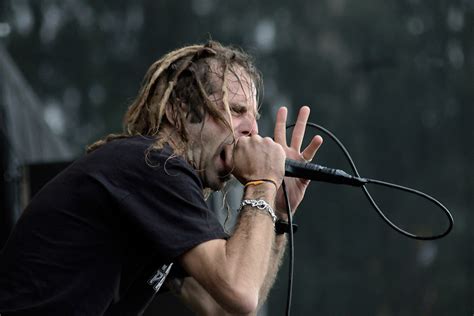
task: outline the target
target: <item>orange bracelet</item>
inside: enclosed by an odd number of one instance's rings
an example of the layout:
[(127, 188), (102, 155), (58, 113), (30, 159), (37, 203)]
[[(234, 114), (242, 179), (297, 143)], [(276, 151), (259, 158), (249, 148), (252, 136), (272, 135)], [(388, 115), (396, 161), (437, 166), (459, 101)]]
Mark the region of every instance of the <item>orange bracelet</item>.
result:
[(274, 180), (268, 179), (260, 179), (258, 180), (252, 180), (248, 182), (243, 186), (246, 187), (247, 187), (251, 185), (258, 185), (262, 184), (266, 182), (272, 183), (278, 191), (278, 188), (277, 184)]

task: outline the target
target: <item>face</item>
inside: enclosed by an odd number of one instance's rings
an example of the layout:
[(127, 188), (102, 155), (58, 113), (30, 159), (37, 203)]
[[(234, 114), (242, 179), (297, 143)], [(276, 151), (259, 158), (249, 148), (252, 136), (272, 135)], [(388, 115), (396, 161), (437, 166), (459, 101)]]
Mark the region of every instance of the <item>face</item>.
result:
[[(228, 120), (233, 129), (233, 131), (207, 114), (204, 124), (191, 124), (189, 131), (191, 137), (195, 140), (191, 144), (189, 154), (203, 182), (205, 188), (210, 188), (213, 190), (220, 190), (226, 182), (230, 179), (232, 170), (232, 158), (234, 139), (251, 135), (258, 134), (258, 130), (257, 121), (258, 117), (255, 85), (248, 74), (240, 67), (236, 66), (229, 70), (226, 76), (227, 99), (229, 107), (228, 110), (223, 101), (223, 92), (219, 89), (209, 97), (214, 102)], [(222, 87), (222, 81), (216, 77), (218, 87)]]

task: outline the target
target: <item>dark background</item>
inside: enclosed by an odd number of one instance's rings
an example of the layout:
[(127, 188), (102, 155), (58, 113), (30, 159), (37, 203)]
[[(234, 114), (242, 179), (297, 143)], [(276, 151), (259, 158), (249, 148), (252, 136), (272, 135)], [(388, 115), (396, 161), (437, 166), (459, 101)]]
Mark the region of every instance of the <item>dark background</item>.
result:
[[(148, 66), (165, 52), (184, 45), (213, 39), (240, 46), (254, 54), (266, 82), (260, 126), (263, 135), (271, 135), (276, 109), (282, 105), (289, 106), (292, 121), (300, 105), (311, 105), (311, 120), (332, 130), (346, 144), (363, 176), (386, 180), (420, 189), (440, 199), (453, 213), (455, 225), (451, 234), (439, 241), (425, 242), (411, 240), (396, 233), (380, 220), (359, 189), (313, 182), (295, 219), (301, 225), (296, 240), (296, 259), (293, 310), (294, 315), (469, 315), (473, 313), (473, 218), (474, 156), (472, 127), (474, 92), (474, 1), (406, 0), (248, 1), (197, 0), (193, 1), (107, 1), (75, 0), (51, 1), (3, 0), (0, 4), (0, 40), (42, 102), (43, 117), (55, 134), (69, 144), (77, 156), (82, 153), (85, 145), (108, 133), (120, 131), (122, 114), (136, 94)], [(425, 201), (399, 192), (370, 186), (381, 205), (395, 222), (416, 234), (440, 233), (447, 223), (442, 214)], [(285, 306), (286, 263), (269, 298), (269, 315), (282, 315)], [(350, 170), (341, 153), (326, 136), (325, 143), (316, 159), (318, 163)], [(17, 129), (31, 128), (20, 124)]]

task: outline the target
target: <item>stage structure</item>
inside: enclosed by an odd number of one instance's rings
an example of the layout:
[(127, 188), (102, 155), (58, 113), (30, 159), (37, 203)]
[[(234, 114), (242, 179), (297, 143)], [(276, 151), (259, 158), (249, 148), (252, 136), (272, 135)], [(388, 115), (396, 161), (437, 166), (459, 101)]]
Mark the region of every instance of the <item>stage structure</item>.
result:
[[(29, 165), (35, 166), (59, 162), (70, 161), (73, 157), (72, 151), (66, 142), (53, 132), (44, 120), (42, 104), (16, 66), (13, 60), (4, 47), (0, 43), (0, 199), (1, 203), (0, 214), (0, 248), (3, 246), (14, 224), (20, 215), (31, 194), (31, 183), (29, 177)], [(35, 187), (40, 186), (36, 182)]]

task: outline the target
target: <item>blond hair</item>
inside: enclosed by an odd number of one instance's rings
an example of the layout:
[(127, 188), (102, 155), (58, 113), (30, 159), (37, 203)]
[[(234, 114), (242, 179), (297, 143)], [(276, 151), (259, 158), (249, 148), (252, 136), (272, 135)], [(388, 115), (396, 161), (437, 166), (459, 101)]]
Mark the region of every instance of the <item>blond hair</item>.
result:
[[(262, 85), (261, 75), (254, 65), (252, 57), (240, 49), (223, 45), (215, 41), (210, 41), (203, 45), (191, 45), (170, 52), (151, 65), (147, 72), (138, 95), (124, 116), (124, 131), (120, 134), (111, 134), (89, 146), (87, 152), (91, 151), (114, 139), (140, 135), (157, 137), (153, 148), (162, 148), (163, 144), (169, 141), (170, 135), (160, 135), (163, 124), (170, 124), (175, 131), (176, 143), (182, 145), (173, 147), (176, 154), (183, 154), (189, 141), (189, 135), (186, 128), (188, 120), (194, 123), (203, 122), (205, 115), (209, 115), (232, 130), (230, 123), (216, 103), (210, 100), (209, 96), (221, 89), (225, 111), (230, 114), (227, 98), (226, 75), (231, 68), (237, 66), (241, 67), (254, 83), (257, 93), (257, 102), (261, 93)], [(212, 80), (216, 74), (222, 85), (216, 87), (216, 80)], [(166, 112), (171, 113), (171, 119), (167, 118)]]

